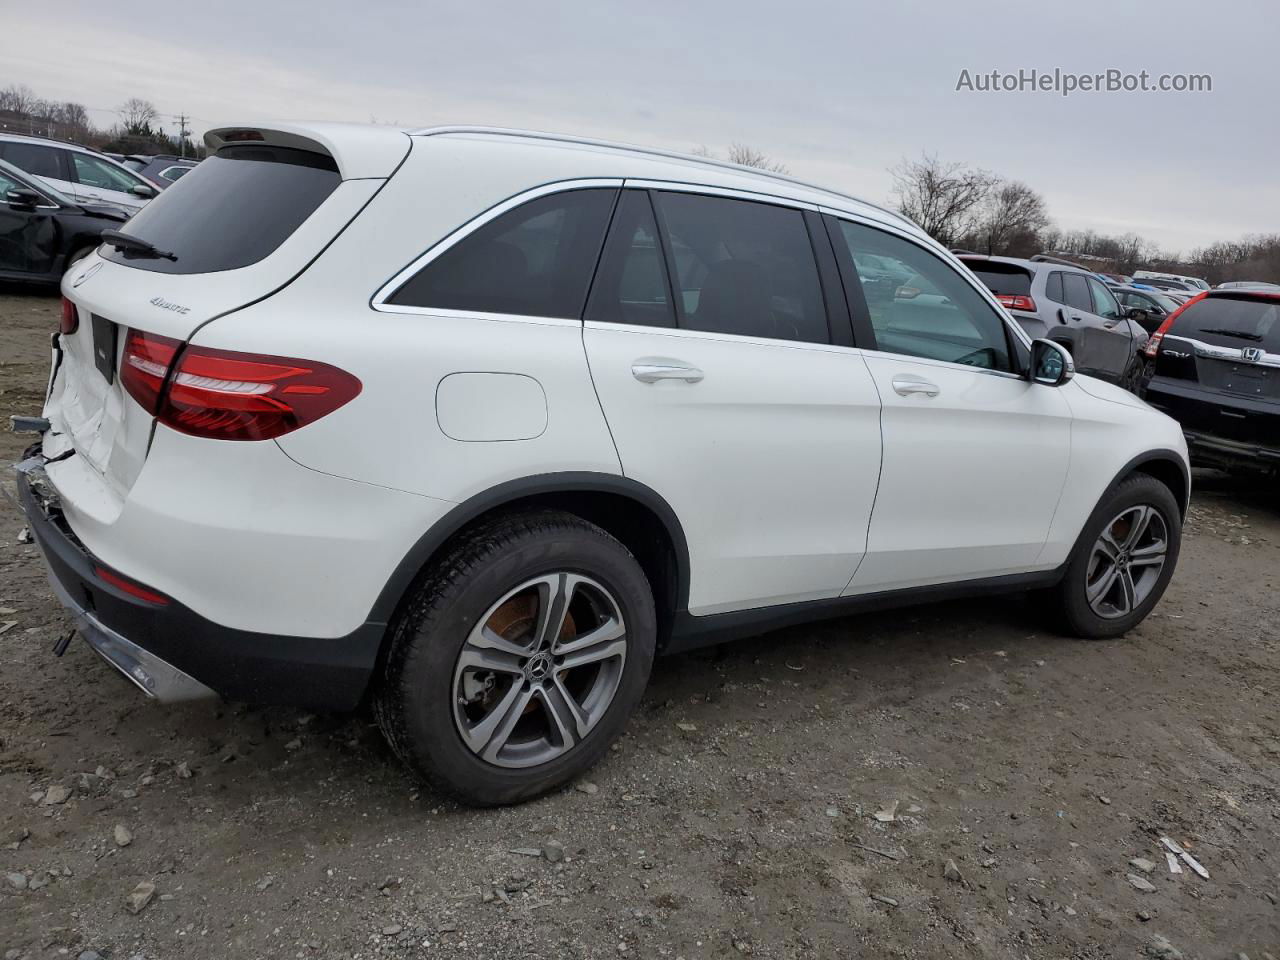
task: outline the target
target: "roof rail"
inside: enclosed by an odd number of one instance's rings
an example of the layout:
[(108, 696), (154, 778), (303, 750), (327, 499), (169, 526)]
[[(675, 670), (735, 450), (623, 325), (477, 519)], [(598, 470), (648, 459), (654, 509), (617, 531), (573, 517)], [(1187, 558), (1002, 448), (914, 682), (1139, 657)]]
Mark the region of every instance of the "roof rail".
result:
[(1090, 272), (1096, 272), (1084, 266), (1077, 262), (1064, 258), (1046, 254), (1035, 254), (1028, 259), (1033, 262), (1043, 262), (1072, 267)]
[(949, 252), (957, 256), (985, 256), (987, 255), (961, 248), (951, 248)]
[(918, 225), (899, 212), (861, 198), (779, 173), (699, 155), (628, 143), (529, 130), (478, 125), (446, 125), (408, 130), (409, 136), (425, 136), (455, 134), (481, 134), (543, 140), (588, 146), (631, 151), (659, 157), (718, 167), (740, 173), (744, 172), (821, 192), (866, 206), (919, 229)]

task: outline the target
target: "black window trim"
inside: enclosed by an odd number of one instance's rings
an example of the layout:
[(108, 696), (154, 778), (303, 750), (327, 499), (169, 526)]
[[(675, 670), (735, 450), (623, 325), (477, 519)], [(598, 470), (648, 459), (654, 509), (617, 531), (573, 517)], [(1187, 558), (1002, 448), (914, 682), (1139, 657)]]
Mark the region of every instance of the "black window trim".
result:
[[(905, 359), (1003, 377), (1026, 380), (1029, 372), (1021, 368), (1029, 355), (1030, 339), (1008, 316), (990, 291), (973, 276), (959, 259), (953, 257), (954, 263), (930, 249), (913, 236), (879, 221), (870, 221), (842, 211), (835, 211), (823, 208), (821, 212), (838, 265), (853, 328), (856, 348)], [(1012, 371), (995, 370), (947, 361), (882, 351), (879, 347), (853, 259), (839, 225), (842, 220), (860, 226), (886, 233), (911, 244), (953, 270), (978, 293), (979, 297), (990, 306), (1003, 328), (1008, 354), (1015, 367)], [(856, 291), (856, 297), (849, 294), (850, 290)]]

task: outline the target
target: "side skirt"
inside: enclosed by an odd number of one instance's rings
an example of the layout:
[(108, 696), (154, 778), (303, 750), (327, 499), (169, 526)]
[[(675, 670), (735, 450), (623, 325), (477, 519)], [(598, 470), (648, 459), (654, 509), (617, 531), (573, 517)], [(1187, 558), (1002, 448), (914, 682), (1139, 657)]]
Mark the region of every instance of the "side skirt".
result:
[(1051, 570), (970, 580), (759, 608), (705, 616), (694, 616), (686, 610), (676, 614), (671, 634), (661, 651), (662, 655), (673, 654), (757, 635), (799, 624), (838, 618), (857, 614), (964, 598), (1004, 594), (1051, 587), (1060, 582), (1067, 570), (1064, 565)]

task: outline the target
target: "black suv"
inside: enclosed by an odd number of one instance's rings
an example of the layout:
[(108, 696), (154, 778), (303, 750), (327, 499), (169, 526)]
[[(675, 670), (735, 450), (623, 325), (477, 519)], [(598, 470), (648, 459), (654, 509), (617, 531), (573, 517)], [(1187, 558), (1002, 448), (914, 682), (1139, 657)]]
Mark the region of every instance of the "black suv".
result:
[(1213, 290), (1201, 294), (1170, 315), (1149, 342), (1145, 351), (1151, 362), (1142, 391), (1147, 402), (1178, 420), (1183, 428), (1193, 462), (1201, 465), (1275, 472), (1280, 469), (1280, 292), (1239, 289)]

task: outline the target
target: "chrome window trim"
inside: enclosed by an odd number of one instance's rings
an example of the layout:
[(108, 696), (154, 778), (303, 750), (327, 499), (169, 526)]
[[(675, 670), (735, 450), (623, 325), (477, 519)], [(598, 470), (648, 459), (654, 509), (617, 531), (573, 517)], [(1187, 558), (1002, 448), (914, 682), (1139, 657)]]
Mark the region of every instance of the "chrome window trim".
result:
[[(1164, 343), (1175, 340), (1190, 344), (1196, 356), (1233, 362), (1253, 366), (1280, 368), (1280, 354), (1270, 352), (1261, 348), (1242, 347), (1238, 348), (1224, 347), (1207, 343), (1191, 337), (1166, 333)], [(1261, 356), (1256, 360), (1245, 359), (1243, 351), (1248, 349), (1261, 349)]]
[[(408, 280), (435, 259), (485, 225), (522, 204), (550, 194), (588, 188), (622, 188), (623, 178), (581, 178), (542, 184), (518, 193), (488, 208), (445, 235), (387, 281), (376, 291), (370, 301), (371, 308), (380, 312), (475, 317), (486, 319), (504, 319), (524, 316), (463, 311), (447, 308), (422, 307), (391, 304), (386, 301)], [(581, 324), (580, 318), (555, 318), (539, 317), (525, 319), (552, 320), (567, 320)]]

